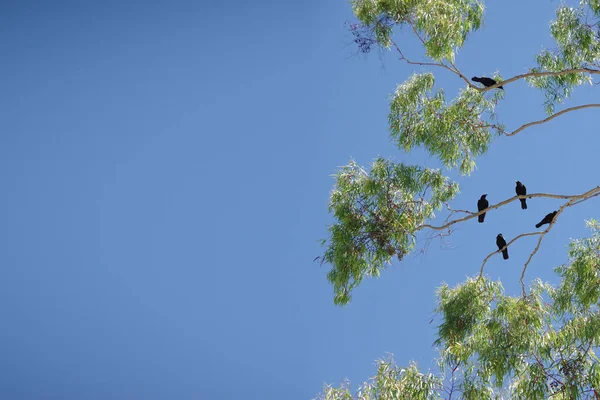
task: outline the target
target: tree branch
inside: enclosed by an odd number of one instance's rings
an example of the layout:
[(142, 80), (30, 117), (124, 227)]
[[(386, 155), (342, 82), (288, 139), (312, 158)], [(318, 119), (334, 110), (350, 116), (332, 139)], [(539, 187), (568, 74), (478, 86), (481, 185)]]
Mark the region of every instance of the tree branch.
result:
[(500, 249), (491, 253), (487, 256), (485, 258), (482, 264), (480, 271), (480, 277), (483, 277), (483, 273), (484, 267), (488, 260), (494, 255), (501, 252), (506, 249), (514, 242), (519, 239), (523, 237), (539, 235), (541, 235), (545, 232), (538, 231), (536, 232), (532, 232), (521, 234), (517, 236), (508, 242), (507, 245)]
[(434, 66), (441, 67), (455, 74), (465, 81), (468, 86), (477, 90), (481, 91), (482, 89), (472, 84), (458, 69), (453, 63), (449, 63), (453, 66), (450, 67), (442, 62), (418, 62), (412, 61), (405, 57), (403, 53), (400, 49), (398, 45), (391, 39), (390, 40), (391, 42), (400, 55), (400, 60), (402, 60), (409, 64), (413, 65), (428, 66)]
[(452, 221), (440, 226), (436, 226), (425, 224), (416, 227), (415, 232), (427, 228), (435, 230), (443, 230), (448, 228), (455, 224), (472, 219), (491, 210), (499, 208), (518, 199), (535, 198), (550, 198), (572, 200), (576, 201), (596, 196), (600, 194), (600, 186), (598, 186), (580, 195), (563, 195), (540, 193), (529, 194), (525, 196), (514, 196), (495, 205), (493, 205), (483, 210), (468, 216)]
[(471, 215), (477, 214), (478, 213), (474, 212), (466, 210), (460, 210), (456, 209), (456, 210), (451, 208), (447, 202), (446, 204), (447, 210), (451, 212), (451, 216), (454, 213), (463, 213)]
[(558, 212), (557, 214), (553, 220), (545, 231), (541, 232), (536, 246), (532, 253), (530, 255), (523, 268), (520, 280), (522, 287), (522, 291), (524, 299), (526, 297), (526, 293), (524, 281), (524, 277), (526, 270), (534, 255), (536, 254), (540, 247), (542, 241), (544, 237), (548, 232), (554, 224), (558, 215)]
[(517, 75), (513, 77), (498, 83), (492, 86), (481, 89), (481, 91), (487, 91), (513, 82), (524, 78), (531, 77), (555, 76), (559, 76), (573, 73), (579, 73), (600, 74), (600, 70), (593, 69), (589, 68), (576, 68), (574, 69), (570, 69), (554, 72), (551, 71), (533, 72)]
[(554, 114), (542, 120), (534, 121), (523, 125), (514, 131), (509, 133), (496, 127), (494, 128), (502, 132), (507, 136), (513, 136), (525, 129), (531, 126), (542, 124), (551, 120), (559, 116), (568, 112), (577, 110), (582, 109), (596, 107), (600, 107), (600, 104), (596, 103), (590, 103), (592, 104), (587, 104), (568, 108)]

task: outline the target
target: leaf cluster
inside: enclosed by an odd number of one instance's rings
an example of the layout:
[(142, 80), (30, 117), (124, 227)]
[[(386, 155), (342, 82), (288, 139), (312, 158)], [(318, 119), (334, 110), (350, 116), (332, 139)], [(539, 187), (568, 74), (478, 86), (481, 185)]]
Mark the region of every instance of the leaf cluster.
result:
[(487, 99), (483, 93), (469, 87), (461, 91), (455, 100), (448, 104), (447, 103), (442, 89), (431, 95), (434, 83), (434, 76), (430, 73), (415, 74), (397, 88), (391, 100), (389, 117), (390, 135), (400, 148), (408, 152), (418, 146), (422, 146), (431, 154), (437, 156), (445, 166), (451, 168), (458, 167), (460, 172), (464, 174), (471, 173), (475, 167), (475, 157), (487, 152), (492, 136), (490, 129), (493, 125), (481, 119), (482, 114), (487, 114), (494, 120), (494, 108), (497, 102), (503, 95), (503, 91), (497, 91), (491, 99)]
[(413, 0), (353, 0), (352, 4), (356, 17), (366, 26), (372, 29), (379, 45), (386, 48), (391, 45), (391, 35), (395, 26), (409, 25), (418, 33), (422, 40), (427, 56), (435, 60), (453, 60), (457, 49), (462, 47), (470, 33), (480, 28), (483, 17), (483, 5), (480, 1), (466, 0), (425, 1)]
[[(583, 1), (579, 7), (560, 6), (556, 12), (556, 19), (551, 23), (550, 32), (557, 45), (556, 49), (544, 50), (536, 57), (538, 67), (530, 69), (530, 73), (538, 73), (542, 71), (557, 72), (599, 67), (600, 57), (600, 35), (597, 21), (600, 17), (600, 10), (597, 0)], [(527, 78), (528, 82), (533, 86), (544, 90), (546, 98), (545, 106), (547, 114), (553, 114), (557, 103), (561, 103), (570, 96), (574, 88), (585, 83), (592, 84), (591, 76), (584, 72), (575, 72), (556, 75), (532, 76)]]
[(434, 211), (453, 198), (458, 192), (458, 184), (451, 182), (438, 170), (406, 165), (379, 158), (373, 164), (369, 173), (353, 162), (341, 168), (336, 177), (336, 183), (330, 197), (329, 210), (334, 216), (337, 222), (329, 227), (330, 238), (323, 256), (321, 260), (334, 266), (328, 273), (328, 279), (333, 284), (335, 293), (334, 302), (340, 305), (347, 304), (350, 300), (351, 291), (360, 283), (364, 276), (379, 276), (380, 271), (395, 255), (401, 260), (414, 246), (416, 228), (429, 218), (434, 217)]

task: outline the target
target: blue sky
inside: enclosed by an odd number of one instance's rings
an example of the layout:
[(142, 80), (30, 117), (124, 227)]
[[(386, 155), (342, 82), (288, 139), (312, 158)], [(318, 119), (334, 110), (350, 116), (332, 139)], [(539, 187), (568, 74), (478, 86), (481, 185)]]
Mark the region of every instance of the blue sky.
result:
[[(347, 377), (356, 385), (375, 374), (374, 361), (391, 351), (400, 365), (415, 359), (424, 369), (433, 366), (436, 320), (430, 324), (437, 288), (443, 281), (453, 285), (477, 273), (484, 257), (494, 250), (497, 232), (509, 238), (529, 229), (561, 202), (532, 199), (526, 212), (515, 203), (487, 216), (485, 224), (461, 224), (444, 246), (434, 240), (424, 255), (413, 254), (356, 290), (350, 306), (334, 307), (326, 268), (311, 261), (322, 253), (317, 240), (326, 237), (327, 203), (334, 170), (353, 158), (367, 167), (376, 156), (434, 167), (439, 164), (420, 150), (407, 155), (394, 148), (387, 134), (388, 97), (414, 70), (388, 51), (358, 57), (343, 22), (353, 19), (347, 2), (226, 2), (218, 6), (189, 1), (151, 2), (142, 6), (120, 2), (3, 2), (0, 29), (2, 92), (0, 99), (0, 183), (2, 187), (0, 310), (0, 397), (8, 399), (310, 399), (328, 382), (336, 384)], [(597, 112), (592, 109), (573, 113), (510, 138), (498, 138), (471, 177), (460, 179), (462, 193), (453, 206), (472, 209), (483, 192), (492, 203), (514, 196), (514, 180), (523, 180), (530, 192), (579, 193), (597, 185)], [(547, 27), (557, 2), (548, 2), (545, 8), (525, 2), (488, 3), (484, 29), (470, 38), (456, 63), (466, 75), (492, 75), (498, 69), (505, 78), (527, 71), (538, 51), (551, 44)], [(598, 216), (598, 199), (565, 211), (528, 269), (527, 279), (553, 280), (552, 267), (565, 261), (568, 239), (586, 235), (583, 219)], [(518, 81), (507, 86), (505, 99), (497, 110), (509, 129), (543, 116), (542, 95)], [(485, 267), (489, 277), (502, 279), (509, 293), (518, 294), (520, 270), (536, 240), (527, 237), (511, 246), (509, 262), (494, 256)], [(452, 98), (463, 82), (443, 71), (436, 71), (437, 84)], [(409, 37), (397, 40), (409, 58), (419, 59), (422, 50)], [(581, 88), (569, 105), (593, 101), (592, 88)]]

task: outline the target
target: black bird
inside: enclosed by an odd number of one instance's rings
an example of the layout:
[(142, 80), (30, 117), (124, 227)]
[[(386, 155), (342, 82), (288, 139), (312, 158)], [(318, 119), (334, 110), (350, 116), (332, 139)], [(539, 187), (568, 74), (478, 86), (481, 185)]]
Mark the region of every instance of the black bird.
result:
[[(520, 196), (525, 196), (527, 193), (525, 185), (523, 185), (520, 181), (516, 181), (516, 186), (515, 190), (517, 195)], [(523, 199), (520, 199), (522, 209), (527, 209), (526, 198), (521, 198)]]
[[(494, 85), (498, 82), (497, 81), (491, 78), (485, 77), (480, 77), (482, 78), (476, 77), (472, 77), (471, 81), (482, 83), (485, 87), (489, 87)], [(502, 85), (497, 88), (504, 90)]]
[[(498, 251), (502, 250), (503, 257), (505, 260), (509, 258), (508, 251), (508, 249), (503, 247), (505, 247), (507, 244), (507, 243), (503, 237), (503, 235), (502, 234), (498, 234), (496, 238), (496, 243), (498, 247), (499, 250)], [(503, 251), (502, 249), (504, 248), (505, 249)]]
[[(477, 203), (478, 211), (481, 211), (487, 208), (488, 208), (489, 204), (488, 200), (486, 198), (487, 194), (483, 194)], [(483, 223), (485, 218), (486, 213), (485, 213), (478, 215), (478, 221), (479, 223)]]
[(540, 222), (541, 223), (535, 224), (536, 228), (540, 228), (541, 226), (545, 224), (549, 224), (553, 222), (553, 220), (557, 213), (557, 210), (546, 215)]

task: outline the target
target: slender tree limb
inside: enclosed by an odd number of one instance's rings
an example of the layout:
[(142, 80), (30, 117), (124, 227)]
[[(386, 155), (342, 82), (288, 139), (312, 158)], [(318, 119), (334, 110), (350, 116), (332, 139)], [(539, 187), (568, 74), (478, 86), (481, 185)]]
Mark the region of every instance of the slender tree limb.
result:
[(447, 202), (446, 204), (447, 210), (451, 212), (452, 213), (463, 213), (471, 215), (477, 214), (478, 213), (466, 210), (456, 210), (451, 208)]
[(461, 361), (458, 361), (451, 371), (451, 387), (450, 387), (448, 400), (451, 400), (454, 392), (455, 386), (455, 373), (458, 368), (460, 365)]
[(411, 27), (413, 31), (417, 37), (421, 42), (424, 46), (425, 45), (425, 41), (418, 32), (413, 21), (409, 20), (408, 22)]
[(556, 220), (557, 214), (552, 221), (549, 226), (545, 231), (541, 232), (536, 246), (532, 253), (530, 254), (528, 259), (525, 264), (521, 275), (520, 280), (522, 287), (522, 293), (524, 298), (526, 297), (526, 293), (524, 281), (524, 277), (526, 270), (534, 255), (536, 254), (540, 247), (543, 239), (546, 234), (549, 231)]
[(471, 81), (463, 74), (461, 72), (452, 61), (449, 61), (450, 64), (454, 70), (455, 73), (462, 79), (471, 87), (476, 89), (480, 89), (480, 88), (471, 83)]
[(527, 128), (531, 126), (542, 124), (551, 120), (563, 114), (573, 111), (581, 109), (596, 107), (600, 107), (600, 103), (590, 103), (592, 104), (587, 104), (568, 108), (554, 114), (542, 120), (534, 121), (523, 125), (514, 131), (509, 133), (505, 131), (501, 130), (497, 127), (495, 128), (503, 133), (507, 136), (513, 136)]
[(441, 67), (457, 75), (461, 78), (471, 87), (478, 90), (482, 90), (471, 83), (458, 69), (455, 65), (451, 63), (452, 67), (450, 67), (442, 62), (418, 62), (409, 60), (400, 49), (398, 45), (391, 39), (390, 40), (391, 42), (400, 55), (400, 60), (404, 61), (408, 64), (413, 65), (428, 66), (432, 66)]
[(575, 202), (570, 206), (572, 206), (576, 205), (580, 203), (589, 199), (590, 198), (595, 197), (599, 195), (600, 195), (600, 192), (594, 194), (582, 199)]
[(539, 235), (541, 235), (545, 232), (538, 231), (536, 232), (532, 232), (521, 234), (517, 236), (508, 242), (507, 245), (502, 248), (491, 253), (487, 256), (485, 258), (480, 269), (480, 277), (483, 277), (483, 272), (485, 265), (490, 258), (496, 254), (501, 252), (506, 249), (513, 243), (519, 239), (523, 237)]
[(584, 68), (580, 68), (568, 69), (554, 72), (552, 71), (532, 72), (518, 75), (498, 83), (492, 86), (480, 90), (484, 92), (513, 82), (522, 79), (529, 77), (557, 76), (559, 76), (574, 73), (579, 73), (600, 74), (600, 70), (588, 68), (582, 67)]

